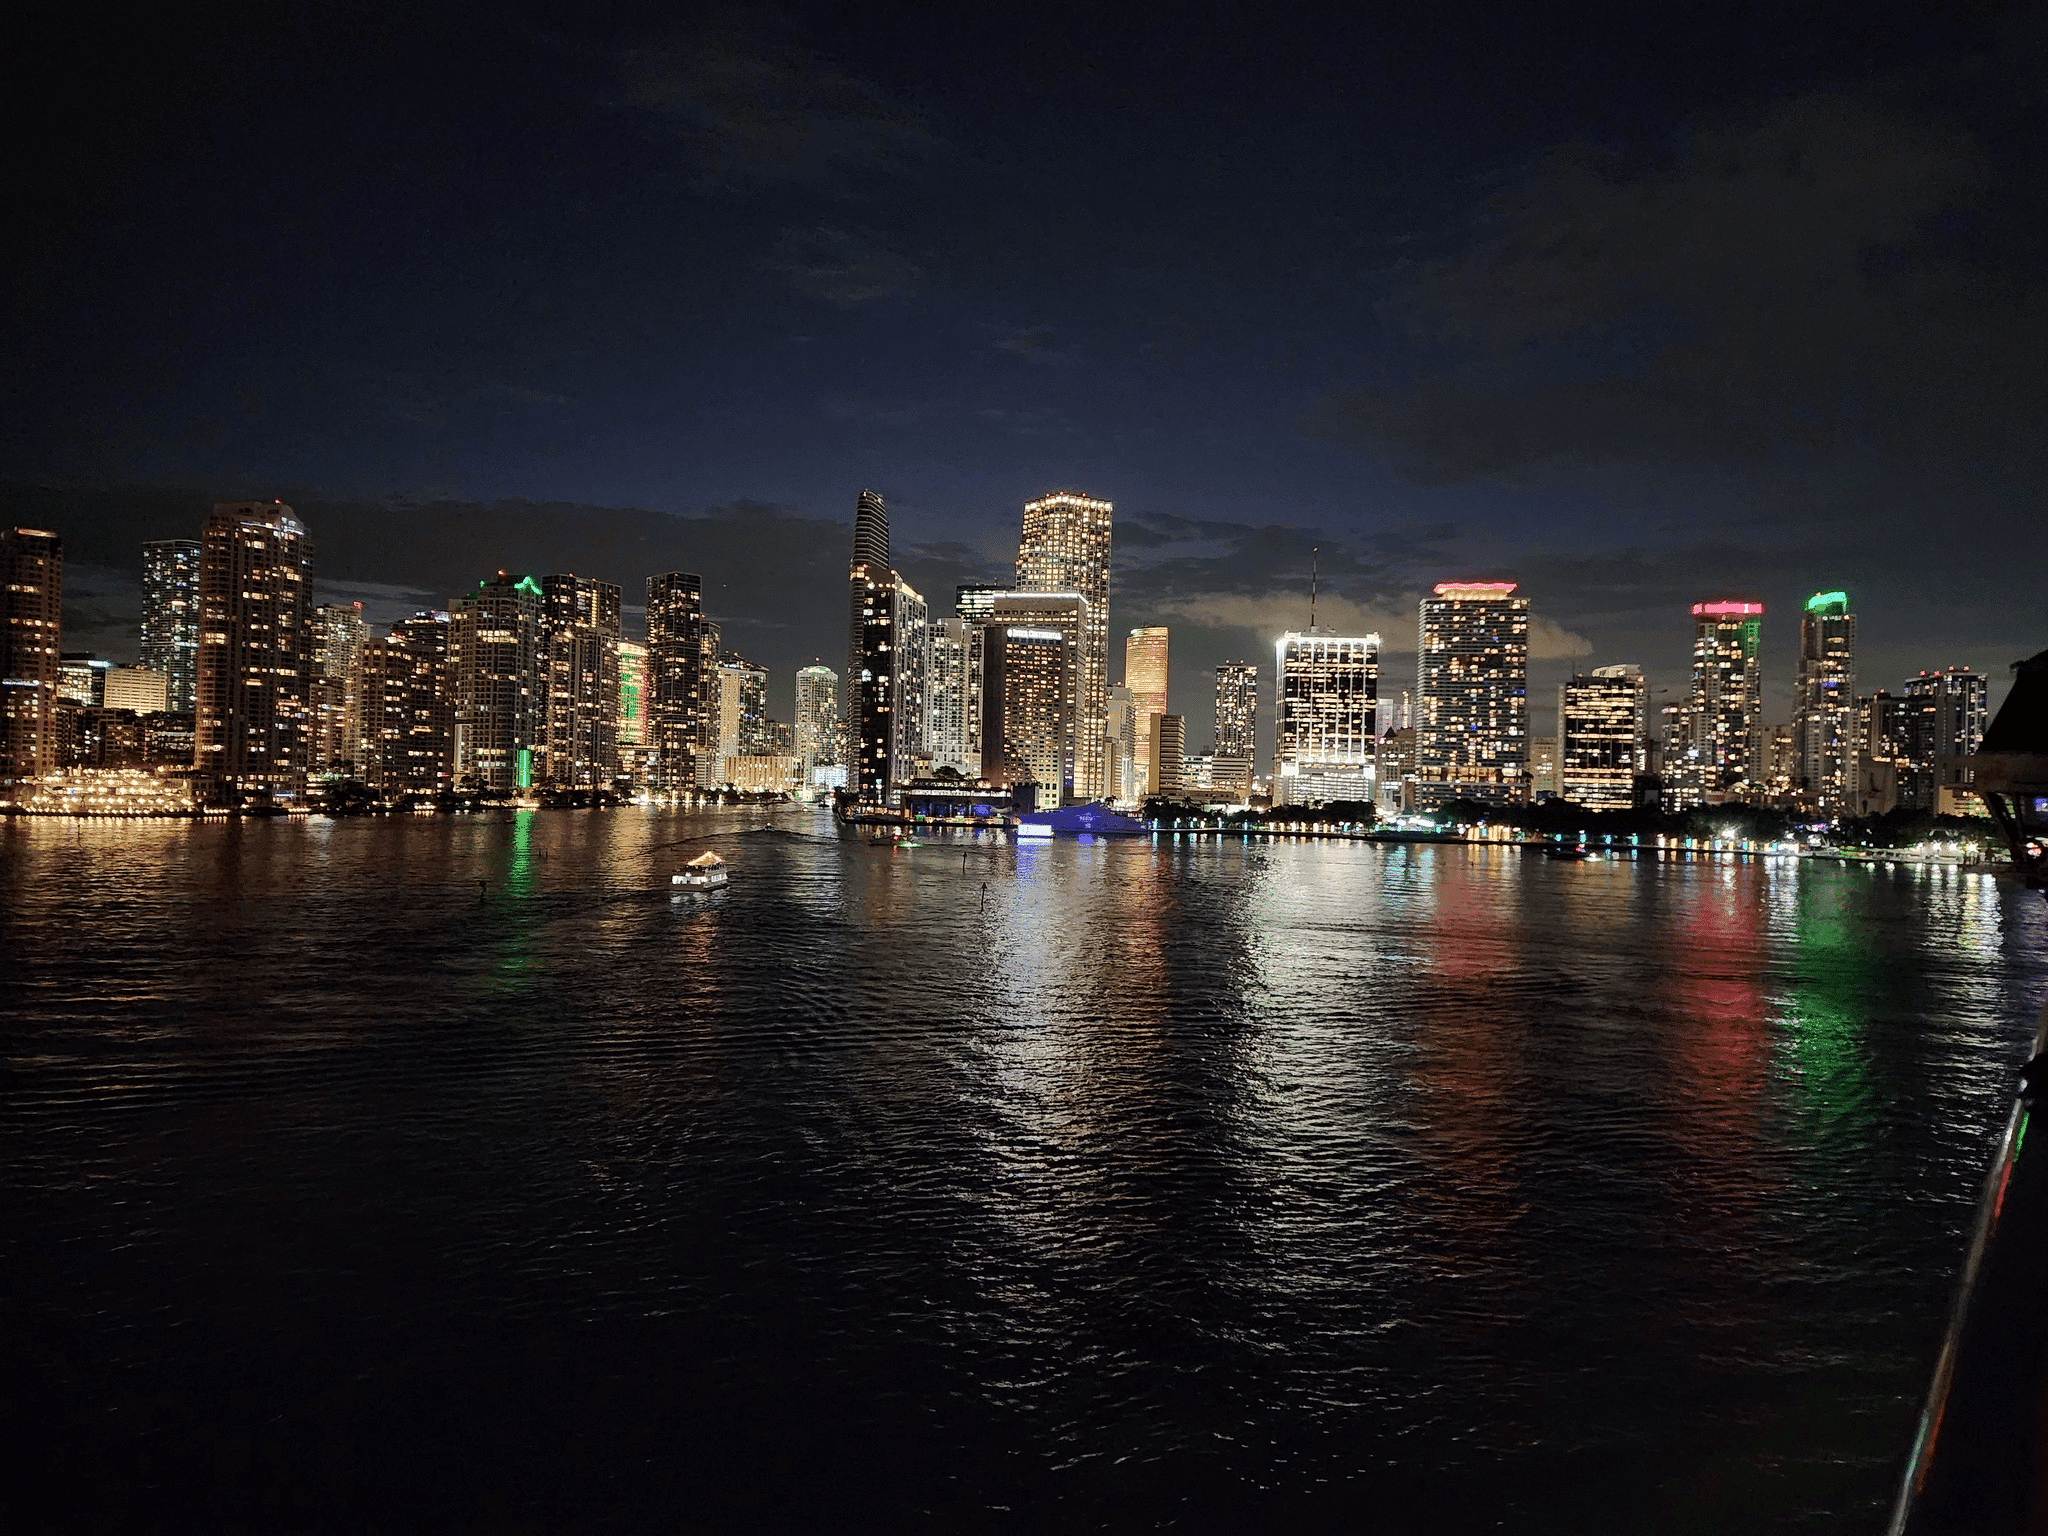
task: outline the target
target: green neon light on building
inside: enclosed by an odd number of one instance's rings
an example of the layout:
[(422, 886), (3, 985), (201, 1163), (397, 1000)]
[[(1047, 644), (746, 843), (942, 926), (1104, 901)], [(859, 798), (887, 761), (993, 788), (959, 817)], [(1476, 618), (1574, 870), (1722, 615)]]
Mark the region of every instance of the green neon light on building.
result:
[(1831, 612), (1846, 615), (1848, 604), (1846, 591), (1819, 592), (1810, 597), (1805, 604), (1806, 611), (1810, 613)]
[(522, 790), (530, 788), (532, 784), (532, 753), (530, 748), (519, 748), (516, 754), (516, 766), (515, 771), (516, 787)]
[(516, 584), (514, 590), (521, 590), (529, 592), (536, 596), (544, 596), (543, 591), (531, 575), (526, 575)]

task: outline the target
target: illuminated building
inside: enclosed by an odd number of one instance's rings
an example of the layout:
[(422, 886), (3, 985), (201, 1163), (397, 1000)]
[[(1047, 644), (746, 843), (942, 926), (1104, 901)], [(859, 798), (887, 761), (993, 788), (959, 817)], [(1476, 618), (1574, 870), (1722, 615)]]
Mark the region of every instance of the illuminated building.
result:
[(713, 690), (709, 712), (717, 731), (707, 753), (714, 765), (708, 779), (700, 775), (700, 782), (715, 784), (735, 783), (729, 761), (740, 756), (758, 756), (767, 751), (767, 669), (728, 652), (713, 668)]
[(1276, 718), (1271, 803), (1305, 805), (1337, 800), (1368, 800), (1373, 797), (1377, 750), (1376, 719), (1380, 638), (1377, 634), (1349, 637), (1314, 627), (1305, 632), (1286, 631), (1276, 642)]
[(1105, 738), (1114, 799), (1127, 804), (1135, 804), (1142, 798), (1144, 786), (1138, 775), (1137, 719), (1133, 693), (1126, 685), (1115, 685), (1108, 690)]
[(672, 572), (648, 578), (646, 729), (649, 787), (657, 792), (676, 793), (695, 785), (704, 685), (704, 626), (700, 580), (694, 573)]
[(530, 574), (515, 578), (502, 570), (457, 601), (452, 614), (451, 643), (455, 682), (455, 778), (458, 786), (505, 792), (527, 790), (536, 784), (544, 751), (546, 642), (543, 589)]
[(1075, 756), (1073, 793), (1094, 800), (1109, 792), (1104, 752), (1106, 729), (1112, 502), (1060, 490), (1025, 505), (1016, 571), (1019, 592), (1078, 593), (1086, 602), (1076, 652), (1074, 723)]
[(193, 715), (186, 713), (163, 711), (141, 715), (143, 759), (149, 766), (189, 769), (194, 759)]
[(1169, 659), (1169, 629), (1163, 626), (1133, 628), (1126, 637), (1124, 686), (1131, 691), (1134, 714), (1135, 740), (1134, 773), (1141, 792), (1151, 781), (1149, 752), (1151, 716), (1167, 711)]
[(277, 799), (294, 799), (303, 793), (309, 758), (308, 708), (311, 562), (307, 530), (282, 501), (216, 504), (203, 529), (199, 584), (200, 622), (196, 677), (195, 768), (224, 791)]
[(1793, 727), (1793, 764), (1790, 773), (1802, 800), (1831, 822), (1853, 813), (1851, 803), (1857, 768), (1855, 684), (1856, 620), (1848, 610), (1847, 593), (1835, 591), (1815, 594), (1807, 600), (1801, 623), (1801, 648), (1797, 672)]
[(749, 793), (787, 793), (799, 787), (804, 776), (798, 759), (794, 755), (768, 752), (731, 754), (722, 759), (724, 782), (736, 790)]
[(1249, 795), (1257, 747), (1257, 668), (1254, 663), (1226, 662), (1216, 669), (1215, 727), (1210, 789), (1232, 792), (1239, 800)]
[(1185, 721), (1183, 716), (1162, 713), (1151, 715), (1148, 751), (1148, 791), (1150, 795), (1173, 796), (1183, 791), (1185, 775)]
[(969, 583), (956, 586), (955, 616), (973, 622), (980, 622), (986, 619), (991, 612), (994, 595), (1006, 589), (997, 584), (983, 583)]
[(618, 585), (564, 573), (542, 578), (545, 657), (544, 780), (556, 788), (583, 789), (609, 788), (619, 775), (620, 633), (621, 594)]
[(55, 714), (59, 693), (62, 593), (62, 545), (56, 535), (34, 529), (0, 529), (0, 783), (34, 780), (56, 768)]
[(1556, 736), (1532, 737), (1530, 742), (1528, 783), (1531, 800), (1538, 801), (1556, 797), (1559, 793), (1558, 740)]
[(1698, 766), (1699, 793), (1704, 803), (1748, 797), (1762, 777), (1765, 740), (1761, 701), (1760, 634), (1764, 605), (1753, 600), (1727, 599), (1692, 605), (1695, 626), (1688, 745)]
[(393, 625), (389, 635), (367, 640), (360, 655), (358, 689), (363, 781), (384, 795), (445, 792), (454, 786), (455, 685), (450, 614), (424, 611)]
[(937, 619), (930, 625), (927, 747), (934, 768), (951, 768), (971, 778), (980, 775), (980, 735), (983, 626), (957, 617)]
[(169, 712), (169, 679), (161, 672), (145, 667), (114, 666), (105, 674), (104, 697), (106, 707), (130, 710), (140, 714)]
[(806, 771), (838, 762), (838, 748), (836, 728), (840, 718), (837, 674), (820, 662), (798, 670), (795, 691), (794, 750)]
[(1908, 711), (1918, 703), (1882, 690), (1856, 700), (1857, 776), (1851, 792), (1850, 816), (1882, 815), (1900, 806), (1902, 785), (1911, 785), (1912, 767), (1909, 751)]
[(930, 694), (931, 637), (928, 606), (922, 596), (898, 574), (892, 590), (892, 644), (895, 649), (893, 719), (894, 743), (891, 760), (891, 785), (902, 785), (920, 774), (919, 763), (929, 761), (928, 733)]
[(985, 628), (984, 657), (983, 777), (998, 787), (1033, 786), (1033, 808), (1058, 808), (1070, 783), (1070, 692), (1074, 668), (1071, 630), (1037, 626), (1020, 616), (1015, 623), (994, 618)]
[(309, 651), (308, 704), (309, 772), (332, 777), (354, 776), (359, 771), (361, 711), (357, 695), (359, 658), (369, 635), (359, 602), (346, 605), (322, 605), (312, 609)]
[(187, 539), (164, 539), (143, 544), (141, 665), (166, 675), (168, 692), (167, 711), (191, 714), (195, 709), (198, 641), (200, 541)]
[(1905, 681), (1900, 716), (1904, 766), (1898, 803), (1905, 808), (1939, 810), (1945, 799), (1952, 805), (1957, 797), (1953, 792), (1965, 783), (1963, 760), (1977, 749), (1986, 728), (1988, 712), (1988, 679), (1966, 667), (1954, 667), (1932, 672), (1923, 671)]
[(1556, 792), (1566, 800), (1593, 810), (1616, 811), (1633, 809), (1636, 803), (1636, 776), (1645, 770), (1644, 747), (1648, 698), (1643, 672), (1635, 665), (1618, 665), (1594, 669), (1590, 674), (1577, 675), (1559, 688), (1556, 754)]
[(1080, 759), (1081, 726), (1079, 689), (1082, 682), (1082, 652), (1090, 626), (1090, 604), (1080, 592), (1007, 591), (993, 595), (989, 624), (1023, 625), (1032, 629), (1055, 630), (1064, 635), (1069, 651), (1063, 675), (1068, 693), (1062, 706), (1065, 736), (1062, 770), (1056, 782), (1065, 799), (1079, 796), (1076, 765)]
[(1528, 598), (1517, 596), (1515, 582), (1450, 582), (1437, 585), (1421, 605), (1417, 703), (1416, 807), (1428, 811), (1458, 798), (1493, 804), (1514, 804), (1526, 798), (1527, 720)]
[(619, 683), (617, 701), (617, 753), (620, 779), (638, 787), (646, 784), (647, 734), (647, 651), (644, 644), (622, 638), (618, 643)]
[(848, 698), (847, 710), (852, 756), (848, 781), (862, 803), (888, 804), (893, 787), (903, 776), (892, 772), (900, 740), (895, 718), (901, 684), (896, 639), (898, 577), (890, 563), (889, 529), (883, 498), (864, 489), (857, 500), (849, 574)]
[(85, 706), (99, 706), (104, 704), (106, 679), (113, 666), (112, 661), (100, 659), (90, 652), (73, 652), (60, 654), (58, 669), (58, 697)]
[(1376, 784), (1379, 803), (1389, 812), (1397, 813), (1414, 809), (1415, 796), (1416, 731), (1412, 724), (1391, 728), (1381, 736), (1377, 749), (1376, 766)]

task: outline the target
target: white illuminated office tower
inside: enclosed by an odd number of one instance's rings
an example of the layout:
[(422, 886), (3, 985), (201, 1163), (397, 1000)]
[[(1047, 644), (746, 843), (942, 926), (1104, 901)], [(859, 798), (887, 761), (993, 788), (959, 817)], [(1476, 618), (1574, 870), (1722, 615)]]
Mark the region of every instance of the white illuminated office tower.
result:
[(1417, 693), (1416, 794), (1418, 809), (1432, 809), (1459, 798), (1494, 804), (1515, 804), (1526, 799), (1528, 734), (1527, 721), (1528, 598), (1517, 596), (1515, 582), (1446, 582), (1421, 603)]
[(1693, 685), (1685, 727), (1698, 778), (1697, 793), (1706, 804), (1744, 797), (1762, 780), (1765, 746), (1761, 695), (1760, 634), (1764, 603), (1747, 599), (1723, 599), (1694, 604)]
[(1150, 783), (1150, 759), (1151, 717), (1167, 711), (1170, 630), (1164, 626), (1132, 628), (1126, 640), (1124, 686), (1130, 690), (1134, 715), (1135, 742), (1134, 773), (1140, 787)]
[(837, 674), (821, 663), (814, 663), (797, 671), (795, 691), (794, 749), (805, 771), (836, 763), (836, 729), (840, 716)]
[(1215, 728), (1213, 749), (1212, 788), (1233, 792), (1241, 798), (1249, 795), (1256, 754), (1257, 732), (1257, 665), (1236, 661), (1223, 663), (1216, 670)]
[(1816, 593), (1804, 604), (1794, 717), (1794, 776), (1802, 797), (1824, 818), (1831, 821), (1855, 814), (1851, 806), (1857, 775), (1857, 715), (1855, 703), (1856, 619), (1849, 611), (1845, 591)]
[(311, 561), (307, 530), (285, 503), (216, 503), (203, 529), (199, 587), (200, 621), (196, 667), (195, 768), (228, 791), (289, 801), (303, 794), (309, 759), (308, 720)]
[(143, 544), (141, 664), (164, 674), (167, 680), (167, 710), (188, 715), (194, 712), (198, 640), (200, 541), (187, 539), (164, 539)]
[(971, 778), (980, 774), (980, 740), (984, 631), (982, 625), (955, 617), (931, 621), (927, 720), (927, 747), (934, 769), (950, 768)]
[(1079, 594), (1086, 602), (1083, 625), (1076, 654), (1073, 794), (1093, 800), (1109, 793), (1106, 758), (1108, 627), (1112, 502), (1060, 490), (1025, 505), (1017, 565), (1017, 591)]
[(1620, 811), (1635, 807), (1635, 776), (1644, 769), (1647, 693), (1641, 668), (1631, 665), (1603, 667), (1573, 678), (1559, 689), (1556, 760), (1557, 793), (1564, 799), (1595, 810)]
[[(988, 706), (1010, 707), (993, 693), (997, 685), (990, 668), (1009, 662), (990, 651), (996, 627), (1058, 634), (1067, 650), (1058, 672), (1065, 692), (1058, 708), (1063, 743), (1059, 770), (1052, 778), (1034, 777), (1047, 804), (1057, 806), (1067, 800), (1100, 798), (1082, 793), (1077, 775), (1082, 752), (1079, 691), (1085, 674), (1083, 653), (1093, 608), (1084, 595), (1073, 591), (998, 592), (991, 597), (983, 655), (984, 681), (983, 773), (987, 774), (987, 759), (992, 744), (1003, 753), (1015, 756), (1004, 736), (988, 730)], [(1036, 744), (1044, 705), (1035, 691), (1031, 695), (1032, 739)], [(1036, 653), (1043, 643), (1033, 638), (1031, 665), (1033, 678), (1049, 675)], [(1034, 775), (1047, 772), (1041, 746), (1033, 745), (1031, 761)]]
[(516, 578), (501, 570), (458, 599), (453, 607), (451, 644), (456, 692), (454, 764), (457, 786), (502, 791), (524, 790), (533, 786), (545, 741), (546, 640), (543, 589), (530, 574)]
[(1306, 805), (1338, 800), (1371, 800), (1374, 796), (1377, 749), (1376, 716), (1380, 635), (1344, 636), (1313, 626), (1307, 632), (1286, 632), (1276, 641), (1276, 719), (1271, 800), (1276, 805)]

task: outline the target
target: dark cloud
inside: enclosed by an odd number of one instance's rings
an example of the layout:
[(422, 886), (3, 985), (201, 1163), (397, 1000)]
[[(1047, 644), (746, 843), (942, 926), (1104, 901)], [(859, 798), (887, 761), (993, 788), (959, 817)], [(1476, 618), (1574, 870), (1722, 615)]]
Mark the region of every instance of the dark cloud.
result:
[(763, 16), (751, 15), (708, 26), (657, 45), (627, 50), (620, 61), (625, 101), (675, 128), (701, 178), (712, 183), (764, 180), (812, 183), (846, 170), (900, 173), (912, 169), (935, 151), (938, 143), (917, 114), (874, 83), (805, 48), (775, 37)]
[(784, 231), (766, 265), (787, 277), (799, 291), (845, 309), (878, 300), (908, 296), (916, 291), (923, 275), (917, 263), (893, 249), (878, 235), (822, 225)]
[(2048, 300), (2026, 223), (2041, 210), (2034, 168), (2000, 164), (1977, 136), (1901, 94), (1873, 91), (1814, 93), (1696, 128), (1677, 152), (1655, 160), (1577, 148), (1553, 154), (1529, 180), (1490, 204), (1469, 247), (1422, 269), (1396, 309), (1450, 361), (1400, 385), (1341, 391), (1322, 402), (1315, 430), (1386, 454), (1418, 481), (1554, 481), (1610, 469), (1638, 472), (1689, 463), (1865, 455), (1898, 466), (1999, 464), (2001, 473), (2042, 474), (2048, 393), (2036, 361), (2048, 345)]

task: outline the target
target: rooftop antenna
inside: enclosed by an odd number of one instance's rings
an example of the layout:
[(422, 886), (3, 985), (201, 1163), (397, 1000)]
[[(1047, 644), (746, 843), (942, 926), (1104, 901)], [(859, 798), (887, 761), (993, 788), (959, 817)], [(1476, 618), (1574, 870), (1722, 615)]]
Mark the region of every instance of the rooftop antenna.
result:
[(1309, 627), (1312, 632), (1315, 627), (1315, 615), (1318, 577), (1319, 573), (1319, 546), (1312, 546), (1311, 606)]

